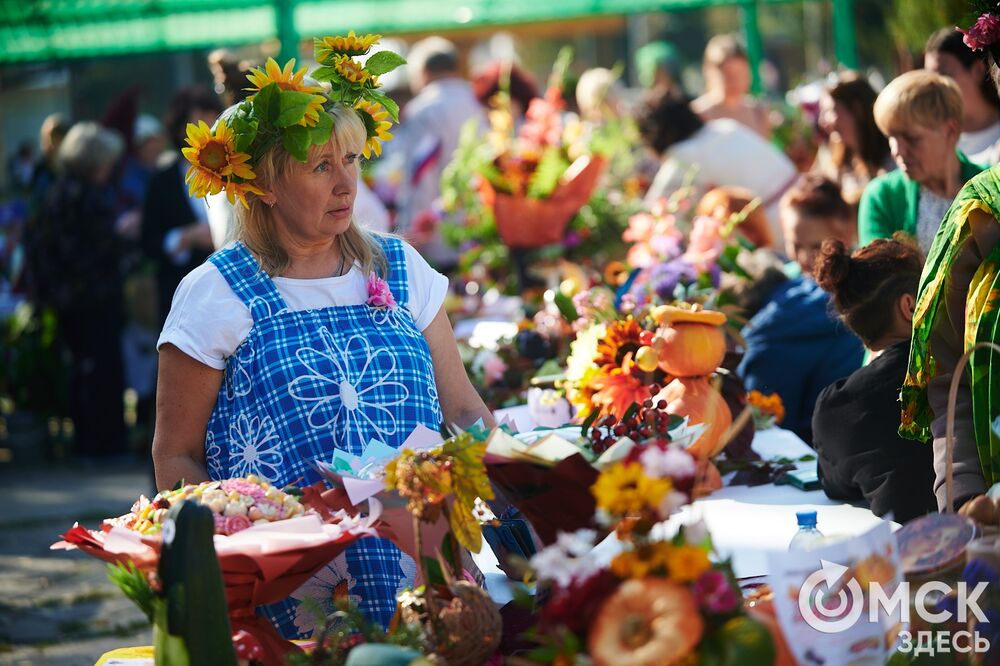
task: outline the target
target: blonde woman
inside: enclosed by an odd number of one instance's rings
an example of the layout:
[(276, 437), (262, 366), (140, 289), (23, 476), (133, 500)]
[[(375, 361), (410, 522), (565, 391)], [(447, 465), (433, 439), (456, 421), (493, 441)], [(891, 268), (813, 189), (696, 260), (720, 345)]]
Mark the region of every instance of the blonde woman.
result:
[[(338, 449), (360, 455), (373, 440), (397, 448), (419, 424), (436, 430), (444, 420), (468, 426), (481, 417), (490, 426), (494, 421), (465, 374), (448, 319), (442, 307), (448, 282), (400, 239), (373, 235), (354, 221), (359, 157), (373, 137), (351, 102), (332, 102), (320, 93), (311, 127), (308, 111), (300, 124), (265, 125), (278, 114), (249, 106), (222, 117), (221, 143), (232, 133), (232, 147), (248, 143), (240, 118), (264, 119), (253, 130), (247, 160), (228, 152), (233, 174), (224, 190), (248, 202), (236, 209), (234, 241), (188, 275), (179, 286), (159, 342), (160, 357), (156, 428), (153, 450), (158, 486), (167, 489), (182, 479), (189, 483), (255, 474), (278, 486), (318, 482), (313, 463)], [(311, 597), (329, 611), (335, 596), (353, 599), (368, 618), (386, 627), (394, 613), (396, 592), (414, 582), (415, 562), (387, 539), (367, 538), (359, 541), (285, 602), (268, 608), (266, 614), (285, 637), (308, 636), (316, 619), (298, 602)], [(222, 151), (210, 152), (204, 129), (188, 130), (196, 147), (186, 155), (194, 164), (193, 188), (208, 187)], [(292, 139), (256, 144), (284, 131), (294, 136), (324, 136), (323, 126), (333, 125), (328, 141), (298, 149)]]

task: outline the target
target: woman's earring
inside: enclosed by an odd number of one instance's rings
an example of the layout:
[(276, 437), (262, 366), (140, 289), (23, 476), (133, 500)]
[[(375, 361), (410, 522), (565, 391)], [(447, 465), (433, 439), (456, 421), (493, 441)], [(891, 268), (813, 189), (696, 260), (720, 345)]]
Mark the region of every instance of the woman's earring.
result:
[(272, 200), (272, 201), (267, 202), (267, 204), (270, 208), (274, 208), (277, 202), (276, 200)]

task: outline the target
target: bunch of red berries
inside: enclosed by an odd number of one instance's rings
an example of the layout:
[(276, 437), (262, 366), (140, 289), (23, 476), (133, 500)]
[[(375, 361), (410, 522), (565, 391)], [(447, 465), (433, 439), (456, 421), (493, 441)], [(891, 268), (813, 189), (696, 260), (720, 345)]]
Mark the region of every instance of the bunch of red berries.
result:
[[(621, 418), (610, 415), (596, 421), (592, 426), (588, 434), (592, 448), (596, 454), (600, 455), (621, 438), (627, 437), (637, 443), (646, 443), (650, 441), (661, 441), (665, 444), (670, 441), (669, 429), (675, 427), (678, 418), (666, 412), (667, 402), (662, 399), (656, 401), (648, 399), (641, 405), (635, 403)], [(659, 392), (659, 387), (654, 385), (651, 391), (654, 396)]]

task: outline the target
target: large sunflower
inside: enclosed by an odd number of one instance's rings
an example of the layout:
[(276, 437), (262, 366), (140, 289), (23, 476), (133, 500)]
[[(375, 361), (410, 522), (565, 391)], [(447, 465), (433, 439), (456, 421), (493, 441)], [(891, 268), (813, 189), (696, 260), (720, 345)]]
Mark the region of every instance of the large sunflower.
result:
[(356, 108), (368, 114), (374, 122), (374, 133), (369, 135), (362, 154), (368, 160), (373, 152), (377, 156), (381, 156), (381, 142), (390, 140), (394, 137), (388, 130), (392, 127), (392, 123), (388, 111), (379, 103), (366, 100), (362, 98), (356, 103)]
[(257, 177), (247, 163), (250, 159), (250, 155), (236, 151), (234, 132), (223, 122), (219, 122), (214, 132), (203, 120), (196, 124), (187, 124), (187, 142), (190, 146), (182, 149), (182, 153), (191, 164), (186, 177), (192, 196), (201, 197), (216, 194), (225, 190), (231, 203), (238, 197), (246, 206), (245, 196), (249, 193), (260, 194), (263, 193), (249, 182), (234, 182), (234, 177), (244, 181), (251, 181)]
[(349, 56), (343, 55), (333, 55), (333, 68), (342, 78), (351, 83), (358, 84), (364, 84), (369, 81), (376, 82), (374, 78), (361, 64)]
[(308, 69), (304, 67), (295, 73), (295, 58), (290, 59), (282, 69), (273, 58), (268, 58), (264, 69), (254, 68), (248, 75), (248, 80), (254, 86), (247, 89), (256, 93), (272, 83), (277, 85), (281, 90), (305, 93), (312, 95), (303, 117), (297, 124), (311, 128), (317, 124), (323, 105), (326, 101), (322, 87), (308, 85), (303, 81)]
[(640, 325), (635, 319), (629, 317), (623, 320), (616, 320), (608, 323), (605, 335), (598, 343), (594, 360), (595, 364), (600, 367), (608, 366), (621, 367), (627, 355), (631, 353), (633, 357), (642, 345), (641, 338), (644, 329)]
[(315, 54), (318, 61), (324, 62), (334, 55), (358, 56), (366, 54), (372, 46), (381, 39), (381, 35), (375, 34), (357, 35), (351, 30), (347, 36), (329, 36), (316, 40), (315, 47)]

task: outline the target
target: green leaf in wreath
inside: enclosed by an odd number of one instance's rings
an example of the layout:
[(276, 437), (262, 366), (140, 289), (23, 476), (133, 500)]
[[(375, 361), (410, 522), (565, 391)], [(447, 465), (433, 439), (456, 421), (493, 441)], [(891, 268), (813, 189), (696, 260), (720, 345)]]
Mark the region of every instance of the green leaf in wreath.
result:
[(335, 68), (327, 66), (322, 66), (317, 68), (310, 73), (310, 76), (318, 81), (322, 81), (336, 83), (343, 81), (341, 75), (337, 72)]
[(280, 89), (277, 84), (271, 83), (266, 86), (255, 95), (253, 99), (253, 114), (261, 123), (272, 124), (276, 122), (280, 111), (280, 103), (278, 99), (280, 93)]
[(321, 112), (316, 126), (309, 128), (310, 142), (313, 145), (323, 145), (329, 142), (332, 134), (333, 126), (333, 118), (329, 113)]
[(370, 56), (365, 63), (365, 68), (372, 74), (378, 76), (392, 71), (404, 64), (406, 64), (406, 60), (394, 52), (388, 51), (380, 51)]
[(279, 94), (279, 114), (275, 124), (280, 127), (289, 127), (295, 125), (302, 121), (315, 95), (308, 93), (293, 91), (281, 91)]
[(285, 129), (283, 136), (283, 145), (286, 151), (301, 162), (306, 162), (308, 158), (308, 151), (311, 136), (309, 128), (297, 125)]
[(366, 89), (362, 95), (367, 99), (378, 103), (383, 106), (395, 122), (399, 122), (399, 108), (397, 103), (383, 91), (378, 89)]

